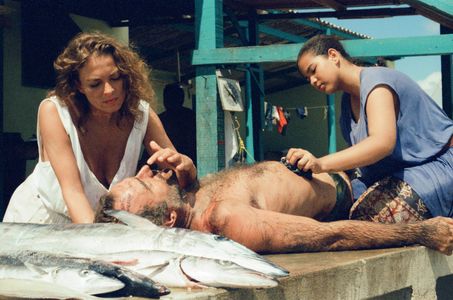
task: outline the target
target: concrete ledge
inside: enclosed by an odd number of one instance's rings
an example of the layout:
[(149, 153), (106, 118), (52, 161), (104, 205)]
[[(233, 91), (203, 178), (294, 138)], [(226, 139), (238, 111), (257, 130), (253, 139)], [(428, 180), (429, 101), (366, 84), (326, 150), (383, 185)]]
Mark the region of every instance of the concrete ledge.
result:
[(288, 299), (422, 299), (437, 299), (436, 292), (440, 299), (444, 297), (453, 297), (453, 276), (445, 277), (453, 273), (453, 256), (446, 256), (421, 246), (410, 247), (355, 251), (270, 255), (266, 256), (272, 261), (290, 270), (290, 276), (280, 280), (279, 286), (271, 289), (221, 289), (185, 290), (173, 289), (171, 294), (161, 298), (163, 299), (255, 299), (259, 300)]

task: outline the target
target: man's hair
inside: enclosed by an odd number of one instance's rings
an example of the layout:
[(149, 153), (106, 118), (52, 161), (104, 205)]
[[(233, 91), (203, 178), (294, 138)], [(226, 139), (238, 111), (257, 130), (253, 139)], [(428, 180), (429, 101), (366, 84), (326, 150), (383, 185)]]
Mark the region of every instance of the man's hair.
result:
[(152, 207), (150, 206), (146, 206), (138, 215), (144, 218), (145, 218), (155, 224), (160, 226), (163, 225), (164, 221), (169, 217), (169, 210), (168, 205), (166, 201), (164, 201)]
[[(171, 208), (181, 213), (182, 202), (184, 197), (184, 191), (174, 188), (169, 190), (169, 194), (165, 201), (161, 201), (153, 206), (147, 205), (140, 211), (135, 214), (147, 219), (157, 225), (162, 225), (169, 217), (170, 212), (169, 205), (170, 203)], [(117, 223), (119, 222), (116, 218), (109, 215), (104, 212), (108, 210), (112, 210), (115, 202), (118, 201), (110, 192), (108, 192), (101, 196), (95, 215), (95, 223)], [(174, 187), (177, 185), (173, 185)]]
[(336, 36), (326, 35), (320, 34), (322, 35), (317, 35), (311, 38), (303, 44), (303, 46), (299, 52), (297, 59), (298, 62), (302, 55), (309, 52), (316, 56), (321, 55), (327, 55), (329, 49), (332, 48), (338, 50), (345, 59), (350, 61), (351, 59), (350, 55), (346, 52), (343, 46), (340, 41)]
[(94, 222), (97, 223), (117, 223), (118, 221), (117, 219), (111, 216), (106, 214), (105, 211), (113, 209), (113, 205), (115, 200), (112, 194), (108, 192), (107, 193), (101, 196), (98, 205), (96, 209)]

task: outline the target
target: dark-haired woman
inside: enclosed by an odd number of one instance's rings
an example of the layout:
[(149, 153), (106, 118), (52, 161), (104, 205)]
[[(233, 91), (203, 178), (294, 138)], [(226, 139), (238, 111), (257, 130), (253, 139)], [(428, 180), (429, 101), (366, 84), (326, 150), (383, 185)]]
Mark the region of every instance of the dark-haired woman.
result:
[(343, 135), (350, 147), (336, 153), (317, 158), (304, 149), (291, 149), (286, 158), (293, 164), (304, 170), (311, 170), (315, 173), (357, 169), (360, 177), (352, 182), (354, 195), (358, 198), (351, 209), (350, 218), (388, 223), (417, 221), (435, 216), (453, 216), (453, 122), (435, 102), (409, 77), (395, 70), (383, 67), (362, 67), (353, 63), (340, 42), (333, 36), (319, 35), (312, 38), (305, 43), (298, 56), (297, 65), (299, 70), (316, 89), (327, 94), (343, 91), (340, 124)]

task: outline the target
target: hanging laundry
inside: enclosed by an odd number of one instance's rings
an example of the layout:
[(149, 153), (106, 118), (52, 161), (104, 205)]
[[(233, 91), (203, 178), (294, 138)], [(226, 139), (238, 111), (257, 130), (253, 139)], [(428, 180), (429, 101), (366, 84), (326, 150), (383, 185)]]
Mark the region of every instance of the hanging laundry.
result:
[(280, 116), (278, 110), (279, 109), (275, 106), (271, 107), (273, 108), (272, 114), (273, 120), (273, 124), (277, 126), (280, 121)]
[(289, 111), (285, 109), (283, 109), (283, 112), (285, 117), (287, 121), (288, 124), (291, 118), (291, 115)]
[(296, 108), (296, 110), (300, 118), (303, 119), (308, 116), (308, 110), (306, 106), (302, 107), (300, 107)]
[(277, 124), (278, 127), (277, 128), (279, 133), (283, 135), (287, 134), (286, 133), (287, 123), (288, 125), (286, 118), (284, 114), (283, 108), (279, 106), (279, 107), (276, 108), (279, 118), (279, 120)]
[(233, 112), (225, 111), (224, 114), (224, 119), (225, 149), (225, 166), (228, 167), (232, 166), (235, 162), (235, 154), (239, 151), (239, 147), (238, 140), (236, 135), (235, 124), (233, 120)]
[(265, 118), (264, 116), (265, 122), (265, 127), (267, 131), (272, 131), (273, 127), (273, 106), (267, 102), (264, 102), (265, 112)]

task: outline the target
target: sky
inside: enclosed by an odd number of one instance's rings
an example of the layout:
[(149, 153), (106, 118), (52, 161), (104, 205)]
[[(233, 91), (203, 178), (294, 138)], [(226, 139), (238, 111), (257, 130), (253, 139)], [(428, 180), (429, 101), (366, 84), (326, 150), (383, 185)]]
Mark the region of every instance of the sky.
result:
[[(323, 19), (336, 25), (349, 29), (358, 33), (365, 34), (373, 38), (382, 38), (405, 37), (416, 36), (439, 35), (440, 31), (439, 24), (424, 17), (420, 16), (402, 16), (396, 17), (377, 19), (341, 20), (331, 18)], [(417, 56), (411, 57), (403, 58), (395, 62), (395, 68), (400, 71), (408, 75), (414, 80), (440, 105), (442, 101), (441, 68), (440, 56)]]

